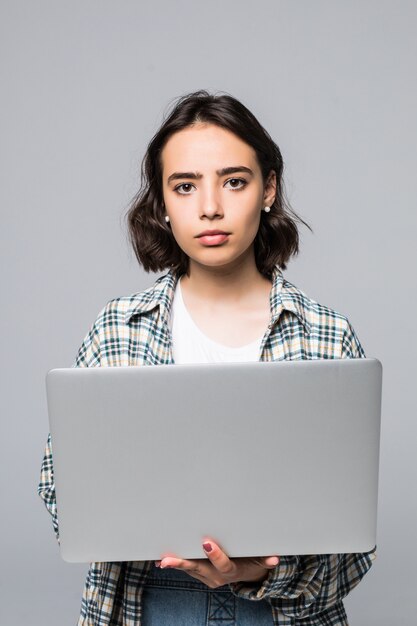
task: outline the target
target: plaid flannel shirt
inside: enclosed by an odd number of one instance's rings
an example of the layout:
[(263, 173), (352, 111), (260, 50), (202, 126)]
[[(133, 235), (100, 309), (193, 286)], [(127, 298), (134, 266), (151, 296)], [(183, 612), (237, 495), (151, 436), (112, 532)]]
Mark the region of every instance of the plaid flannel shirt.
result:
[[(232, 593), (249, 601), (267, 599), (271, 606), (274, 626), (348, 626), (347, 618), (342, 599), (355, 587), (370, 568), (376, 556), (376, 545), (373, 550), (366, 553), (283, 556), (263, 581), (233, 583), (229, 585)], [(141, 292), (113, 299), (100, 311), (79, 349), (73, 367), (103, 367), (168, 364), (173, 362), (169, 316), (177, 279), (173, 272), (169, 271), (157, 279), (153, 286)], [(348, 358), (366, 357), (363, 349), (351, 325), (345, 316), (313, 300), (283, 277), (281, 270), (276, 266), (273, 272), (270, 296), (271, 319), (261, 342), (259, 361)], [(142, 610), (141, 605), (142, 593), (152, 561), (130, 561), (126, 562), (95, 562), (90, 564), (83, 592), (78, 626), (140, 626)], [(38, 492), (51, 516), (56, 537), (59, 544), (59, 530), (54, 479), (51, 435), (49, 433), (42, 465)]]

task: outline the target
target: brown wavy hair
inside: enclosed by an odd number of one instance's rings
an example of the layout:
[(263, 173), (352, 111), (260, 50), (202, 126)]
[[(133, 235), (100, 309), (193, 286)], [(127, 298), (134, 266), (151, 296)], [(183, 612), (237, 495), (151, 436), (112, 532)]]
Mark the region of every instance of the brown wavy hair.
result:
[(271, 169), (276, 172), (276, 196), (268, 214), (261, 210), (261, 221), (254, 242), (255, 261), (259, 272), (270, 278), (275, 264), (285, 271), (290, 257), (299, 253), (299, 237), (297, 221), (302, 223), (311, 231), (311, 227), (293, 211), (285, 196), (283, 177), (283, 160), (279, 148), (255, 117), (242, 103), (228, 94), (210, 95), (205, 89), (178, 97), (171, 111), (165, 117), (161, 126), (149, 143), (141, 165), (141, 187), (130, 203), (125, 217), (128, 225), (128, 236), (138, 261), (146, 272), (158, 272), (169, 268), (177, 274), (187, 273), (189, 258), (177, 243), (164, 217), (165, 210), (163, 200), (161, 151), (171, 135), (196, 123), (210, 123), (231, 131), (255, 150), (265, 184)]

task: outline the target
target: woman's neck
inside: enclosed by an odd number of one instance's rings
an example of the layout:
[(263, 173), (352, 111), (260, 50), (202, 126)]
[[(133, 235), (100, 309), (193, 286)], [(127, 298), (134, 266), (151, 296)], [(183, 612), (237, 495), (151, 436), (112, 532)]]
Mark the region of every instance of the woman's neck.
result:
[(227, 266), (215, 267), (205, 266), (190, 260), (188, 273), (181, 276), (181, 285), (182, 291), (195, 301), (205, 302), (209, 304), (221, 303), (222, 307), (231, 307), (242, 301), (258, 301), (259, 297), (265, 297), (265, 293), (269, 293), (272, 282), (259, 272), (254, 259), (238, 260)]

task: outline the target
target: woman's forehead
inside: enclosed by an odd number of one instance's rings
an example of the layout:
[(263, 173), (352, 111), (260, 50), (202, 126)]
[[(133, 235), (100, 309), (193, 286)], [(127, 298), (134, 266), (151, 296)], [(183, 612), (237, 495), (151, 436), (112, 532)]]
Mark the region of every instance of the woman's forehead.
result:
[(180, 130), (173, 134), (167, 141), (161, 153), (163, 170), (174, 169), (186, 172), (197, 169), (201, 171), (217, 170), (221, 168), (243, 165), (255, 171), (257, 162), (255, 152), (252, 147), (232, 132), (214, 125), (198, 125)]

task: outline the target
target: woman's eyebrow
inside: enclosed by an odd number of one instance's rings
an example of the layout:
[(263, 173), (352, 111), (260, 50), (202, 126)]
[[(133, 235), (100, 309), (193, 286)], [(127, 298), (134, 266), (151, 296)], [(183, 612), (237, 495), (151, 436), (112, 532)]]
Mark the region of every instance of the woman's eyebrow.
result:
[[(253, 175), (253, 171), (249, 168), (245, 166), (231, 166), (216, 170), (216, 174), (220, 177), (226, 175), (241, 172), (245, 172)], [(167, 181), (168, 185), (172, 180), (187, 178), (188, 179), (193, 179), (197, 180), (202, 178), (203, 176), (200, 172), (196, 171), (197, 172), (175, 172), (168, 177)]]

